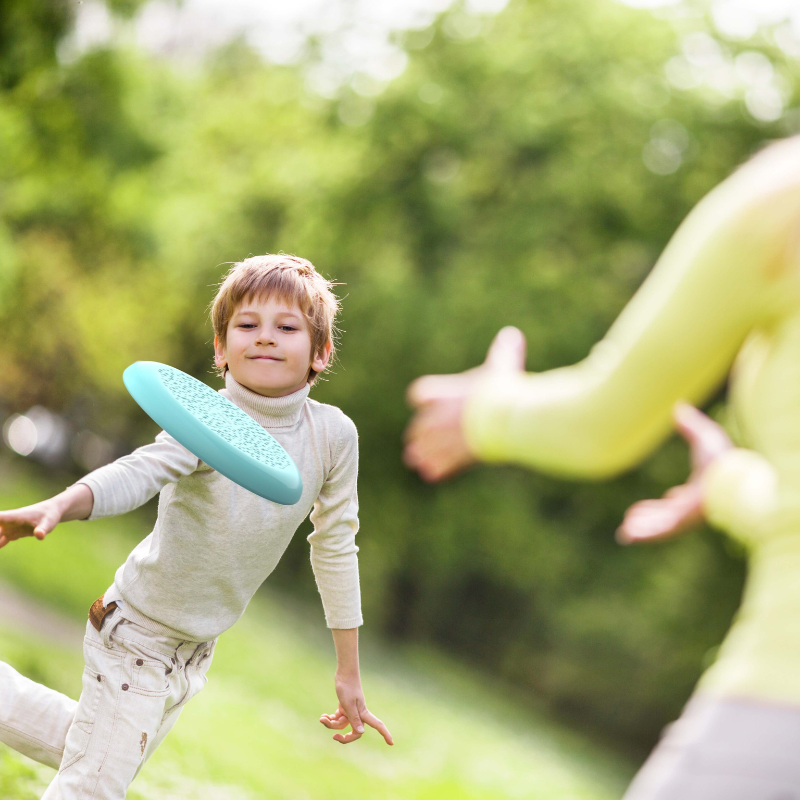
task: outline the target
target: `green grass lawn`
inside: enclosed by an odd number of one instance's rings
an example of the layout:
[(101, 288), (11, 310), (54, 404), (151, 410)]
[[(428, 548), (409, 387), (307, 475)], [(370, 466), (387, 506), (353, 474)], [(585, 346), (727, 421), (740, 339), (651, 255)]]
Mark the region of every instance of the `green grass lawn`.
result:
[[(548, 719), (531, 698), (517, 698), (507, 689), (429, 649), (391, 647), (372, 638), (368, 629), (362, 634), (362, 674), (368, 706), (389, 725), (396, 743), (391, 749), (371, 729), (358, 743), (339, 745), (318, 721), (319, 714), (335, 710), (333, 645), (320, 608), (304, 609), (284, 596), (264, 592), (256, 598), (241, 621), (220, 639), (206, 689), (187, 707), (175, 729), (145, 767), (128, 795), (131, 800), (168, 800), (199, 797), (217, 800), (320, 800), (334, 797), (431, 800), (518, 800), (605, 800), (621, 796), (634, 765)], [(141, 516), (62, 525), (43, 544), (29, 539), (0, 550), (0, 577), (78, 619), (84, 618), (89, 603), (106, 588), (136, 538), (148, 533)], [(0, 621), (0, 657), (34, 678), (77, 697), (82, 666), (80, 653), (16, 630)], [(5, 800), (37, 798), (54, 772), (0, 746), (0, 796)], [(24, 471), (0, 476), (0, 508), (10, 508), (45, 497), (49, 488)]]

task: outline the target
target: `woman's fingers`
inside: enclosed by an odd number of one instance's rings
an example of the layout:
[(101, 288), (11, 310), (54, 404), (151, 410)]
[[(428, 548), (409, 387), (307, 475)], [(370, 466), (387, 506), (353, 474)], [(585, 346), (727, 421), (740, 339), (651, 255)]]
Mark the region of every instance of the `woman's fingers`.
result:
[(416, 379), (407, 387), (406, 398), (408, 405), (414, 408), (419, 408), (436, 401), (462, 397), (468, 392), (469, 388), (475, 377), (475, 369), (462, 373), (438, 375), (427, 375)]
[(405, 445), (402, 456), (404, 464), (409, 468), (417, 470), (422, 479), (430, 482), (449, 477), (473, 463), (475, 459), (467, 446), (461, 426), (462, 401), (456, 400), (442, 400), (420, 409), (412, 420), (405, 433)]
[(672, 537), (686, 530), (702, 520), (702, 496), (698, 485), (691, 483), (674, 488), (669, 495), (659, 500), (645, 500), (631, 506), (626, 513), (622, 523), (616, 533), (616, 540), (623, 545), (639, 541), (654, 541)]
[(490, 346), (484, 363), (488, 368), (507, 372), (524, 371), (526, 355), (526, 339), (521, 330), (513, 326), (506, 326), (497, 333)]
[(687, 403), (677, 403), (673, 411), (673, 416), (676, 428), (681, 435), (688, 441), (692, 451), (692, 462), (694, 470), (702, 470), (713, 460), (723, 452), (734, 447), (725, 429), (698, 409)]

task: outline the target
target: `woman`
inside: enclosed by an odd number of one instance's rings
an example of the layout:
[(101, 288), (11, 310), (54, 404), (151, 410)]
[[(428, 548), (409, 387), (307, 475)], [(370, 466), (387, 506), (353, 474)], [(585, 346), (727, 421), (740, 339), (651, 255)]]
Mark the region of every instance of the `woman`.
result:
[[(649, 277), (587, 358), (576, 365), (539, 374), (524, 373), (524, 340), (518, 329), (506, 328), (499, 332), (483, 366), (455, 376), (426, 376), (410, 385), (409, 400), (418, 410), (408, 429), (404, 461), (431, 482), (444, 479), (477, 461), (517, 463), (559, 475), (583, 478), (608, 478), (637, 464), (666, 438), (674, 420), (693, 445), (694, 471), (688, 483), (659, 500), (638, 503), (629, 510), (617, 536), (623, 542), (664, 538), (684, 529), (703, 517), (744, 542), (749, 549), (749, 573), (742, 607), (714, 665), (705, 673), (679, 721), (672, 725), (630, 788), (625, 800), (785, 800), (800, 796), (800, 136), (773, 145), (749, 161), (699, 203), (676, 232)], [(681, 401), (699, 404), (711, 394), (731, 369), (730, 404), (750, 449), (734, 448), (714, 422)]]

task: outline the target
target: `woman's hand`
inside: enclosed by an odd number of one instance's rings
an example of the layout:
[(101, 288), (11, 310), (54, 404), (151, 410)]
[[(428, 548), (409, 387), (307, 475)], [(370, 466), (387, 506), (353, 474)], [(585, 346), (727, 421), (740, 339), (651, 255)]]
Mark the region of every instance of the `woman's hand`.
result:
[(623, 545), (642, 541), (657, 541), (674, 537), (698, 525), (703, 520), (703, 502), (701, 477), (705, 470), (719, 455), (734, 446), (723, 428), (696, 408), (686, 403), (677, 403), (673, 412), (676, 429), (690, 443), (692, 471), (686, 483), (668, 490), (661, 499), (645, 500), (635, 503), (628, 509), (616, 535), (617, 541)]
[(0, 512), (0, 549), (13, 540), (33, 536), (42, 541), (48, 533), (53, 530), (61, 520), (62, 513), (60, 505), (54, 498), (53, 498), (18, 509)]
[(332, 714), (322, 714), (319, 721), (329, 729), (341, 730), (350, 725), (352, 730), (345, 734), (336, 733), (333, 737), (335, 741), (346, 744), (361, 738), (364, 732), (364, 722), (379, 731), (388, 745), (393, 745), (393, 739), (385, 724), (367, 709), (360, 681), (357, 677), (350, 679), (336, 678), (336, 691), (339, 702), (338, 710)]
[(525, 371), (526, 338), (518, 328), (508, 326), (500, 330), (493, 340), (483, 364), (459, 374), (423, 376), (411, 383), (407, 391), (407, 401), (416, 411), (404, 434), (405, 447), (403, 453), (403, 461), (409, 468), (416, 469), (424, 481), (433, 482), (449, 478), (477, 461), (467, 444), (462, 427), (463, 411), (470, 392), (476, 381), (490, 372), (503, 373)]

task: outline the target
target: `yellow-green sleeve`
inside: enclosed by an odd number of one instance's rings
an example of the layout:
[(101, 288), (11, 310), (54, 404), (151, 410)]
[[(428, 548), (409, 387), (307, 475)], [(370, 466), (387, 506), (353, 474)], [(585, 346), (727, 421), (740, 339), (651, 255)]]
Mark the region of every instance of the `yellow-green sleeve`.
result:
[(800, 216), (800, 139), (794, 139), (761, 153), (706, 196), (680, 226), (652, 271), (610, 329), (585, 360), (575, 365), (542, 373), (488, 374), (478, 380), (466, 403), (463, 424), (468, 446), (483, 461), (516, 463), (566, 476), (596, 478), (611, 476), (636, 464), (667, 436), (671, 429), (671, 409), (678, 399), (700, 404), (725, 376), (747, 333), (764, 317), (775, 296), (775, 288), (792, 227)]
[(714, 526), (730, 533), (749, 545), (757, 543), (763, 531), (767, 529), (770, 517), (778, 506), (778, 473), (771, 463), (757, 452), (742, 448), (735, 448), (724, 453), (712, 462), (702, 475), (704, 517)]

